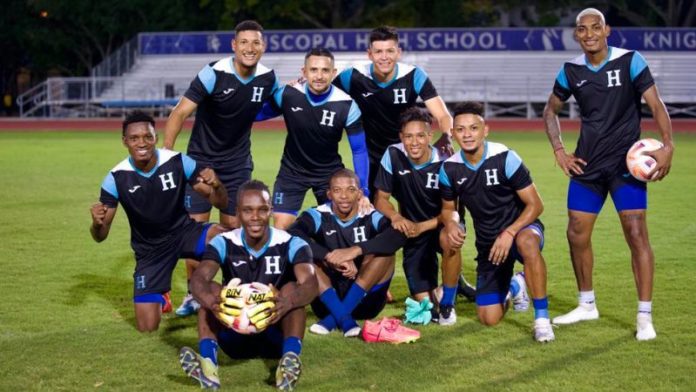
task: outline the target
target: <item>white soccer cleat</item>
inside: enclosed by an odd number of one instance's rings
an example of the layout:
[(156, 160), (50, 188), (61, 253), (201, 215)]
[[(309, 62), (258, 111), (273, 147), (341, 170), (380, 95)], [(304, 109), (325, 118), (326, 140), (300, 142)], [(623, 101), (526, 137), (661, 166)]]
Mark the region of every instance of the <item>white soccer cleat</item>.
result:
[(356, 337), (360, 335), (361, 329), (359, 326), (354, 326), (356, 327), (353, 327), (344, 332), (344, 337), (351, 338)]
[(548, 318), (540, 318), (535, 320), (534, 329), (534, 337), (536, 341), (541, 343), (548, 342), (555, 340), (555, 337), (552, 326)]
[(319, 323), (315, 323), (310, 326), (309, 331), (314, 334), (321, 335), (327, 335), (331, 332), (328, 329)]
[(638, 341), (642, 341), (651, 340), (656, 338), (656, 332), (653, 325), (651, 315), (645, 314), (638, 314), (637, 319), (637, 329), (635, 337)]
[(444, 326), (450, 326), (455, 324), (457, 320), (455, 309), (453, 305), (443, 306), (441, 304), (440, 309), (438, 321), (438, 324)]
[(524, 272), (519, 272), (514, 275), (512, 279), (517, 282), (519, 286), (519, 290), (517, 294), (511, 298), (513, 306), (513, 310), (516, 312), (526, 312), (529, 308), (529, 303), (530, 301), (527, 293), (527, 289)]
[(192, 294), (188, 293), (184, 298), (181, 305), (176, 309), (175, 314), (180, 317), (186, 317), (197, 313), (200, 308), (200, 304), (193, 298)]
[(598, 308), (594, 304), (589, 308), (590, 305), (581, 304), (570, 312), (560, 316), (553, 318), (553, 324), (562, 325), (574, 324), (581, 321), (594, 320), (599, 318)]

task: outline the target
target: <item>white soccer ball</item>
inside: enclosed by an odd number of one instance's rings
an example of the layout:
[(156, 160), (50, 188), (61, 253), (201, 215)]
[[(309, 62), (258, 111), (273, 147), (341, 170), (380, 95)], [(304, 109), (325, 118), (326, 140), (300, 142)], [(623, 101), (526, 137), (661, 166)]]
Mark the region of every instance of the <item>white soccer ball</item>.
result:
[(650, 176), (649, 174), (657, 164), (657, 161), (651, 156), (643, 154), (644, 152), (653, 151), (662, 148), (663, 144), (658, 140), (651, 138), (647, 138), (636, 141), (629, 150), (626, 157), (626, 164), (631, 175), (638, 180), (645, 182), (653, 181), (656, 173), (654, 173)]
[[(258, 326), (254, 321), (260, 317), (259, 311), (262, 311), (270, 306), (270, 299), (275, 295), (269, 286), (258, 283), (248, 283), (246, 284), (240, 284), (233, 287), (227, 286), (223, 288), (220, 294), (222, 299), (221, 307), (223, 310), (219, 316), (225, 323), (230, 328), (236, 332), (245, 335), (258, 333), (266, 329), (268, 325), (265, 322)], [(235, 301), (235, 306), (228, 305)], [(229, 313), (238, 313), (236, 316)]]

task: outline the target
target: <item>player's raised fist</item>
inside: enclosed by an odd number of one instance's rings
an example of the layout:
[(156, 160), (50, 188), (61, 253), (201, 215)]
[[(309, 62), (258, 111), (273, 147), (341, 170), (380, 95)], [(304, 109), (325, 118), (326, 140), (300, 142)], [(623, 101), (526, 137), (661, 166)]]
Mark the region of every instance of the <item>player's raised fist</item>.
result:
[(96, 203), (94, 204), (93, 204), (90, 210), (94, 224), (100, 226), (98, 225), (102, 225), (106, 216), (107, 210), (107, 206), (101, 203)]
[(198, 182), (204, 183), (211, 186), (216, 189), (221, 185), (214, 171), (210, 168), (203, 168), (199, 173), (197, 178)]

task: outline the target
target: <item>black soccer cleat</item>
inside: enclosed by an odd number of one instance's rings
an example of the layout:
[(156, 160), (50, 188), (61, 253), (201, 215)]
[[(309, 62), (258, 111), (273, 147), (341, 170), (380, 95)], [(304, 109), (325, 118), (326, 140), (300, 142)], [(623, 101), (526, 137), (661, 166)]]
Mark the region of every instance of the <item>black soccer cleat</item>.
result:
[(466, 281), (463, 275), (460, 275), (458, 283), (457, 294), (460, 296), (464, 297), (471, 302), (475, 302), (476, 293), (476, 289), (470, 284)]

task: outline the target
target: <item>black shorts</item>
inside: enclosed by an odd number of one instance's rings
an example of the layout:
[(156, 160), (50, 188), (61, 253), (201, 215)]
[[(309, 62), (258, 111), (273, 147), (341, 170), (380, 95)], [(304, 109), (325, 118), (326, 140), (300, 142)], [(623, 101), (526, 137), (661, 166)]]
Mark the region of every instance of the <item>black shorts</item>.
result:
[[(236, 213), (237, 189), (245, 182), (251, 179), (252, 169), (240, 169), (235, 166), (231, 166), (228, 164), (212, 162), (199, 162), (200, 167), (209, 167), (213, 169), (221, 183), (225, 186), (228, 194), (228, 204), (227, 208), (221, 210), (222, 213), (234, 216)], [(187, 211), (191, 214), (200, 214), (210, 212), (213, 206), (208, 199), (199, 194), (188, 184), (186, 188), (185, 205)]]
[(133, 275), (134, 281), (134, 297), (155, 293), (165, 293), (170, 291), (172, 274), (180, 258), (191, 258), (198, 259), (202, 256), (206, 246), (206, 238), (208, 230), (211, 225), (206, 223), (192, 222), (178, 234), (165, 243), (151, 249), (145, 253), (136, 254), (136, 267)]
[(283, 334), (280, 328), (276, 325), (272, 325), (262, 332), (257, 334), (246, 335), (240, 334), (230, 329), (222, 328), (217, 335), (219, 346), (230, 358), (237, 359), (262, 358), (280, 358), (282, 354), (283, 338)]
[(436, 288), (438, 284), (438, 259), (437, 254), (441, 252), (439, 241), (440, 228), (428, 231), (415, 238), (411, 238), (407, 240), (403, 248), (403, 268), (407, 281), (408, 286), (411, 294), (426, 292)]
[(328, 201), (327, 191), (331, 174), (323, 177), (311, 177), (295, 175), (285, 170), (281, 169), (276, 178), (273, 188), (273, 196), (272, 200), (274, 212), (286, 213), (296, 215), (302, 207), (307, 190), (311, 189), (316, 199), (317, 205), (322, 205)]
[[(366, 295), (351, 314), (352, 318), (359, 320), (371, 319), (376, 317), (385, 307), (387, 300), (387, 294), (391, 280), (389, 280), (383, 283), (375, 285)], [(355, 280), (348, 279), (339, 275), (340, 277), (330, 276), (332, 284), (338, 295), (341, 300), (345, 297)], [(318, 296), (311, 304), (312, 310), (318, 318), (322, 319), (330, 314), (329, 310), (321, 301)]]
[[(514, 272), (515, 261), (525, 263), (517, 249), (516, 245), (513, 243), (507, 259), (499, 265), (495, 265), (488, 260), (488, 256), (492, 245), (478, 249), (477, 263), (476, 302), (478, 306), (484, 306), (504, 303), (505, 299), (509, 290), (510, 282)], [(540, 238), (540, 249), (542, 249), (544, 244), (544, 226), (538, 219), (524, 228), (523, 230), (528, 228), (534, 231)]]

